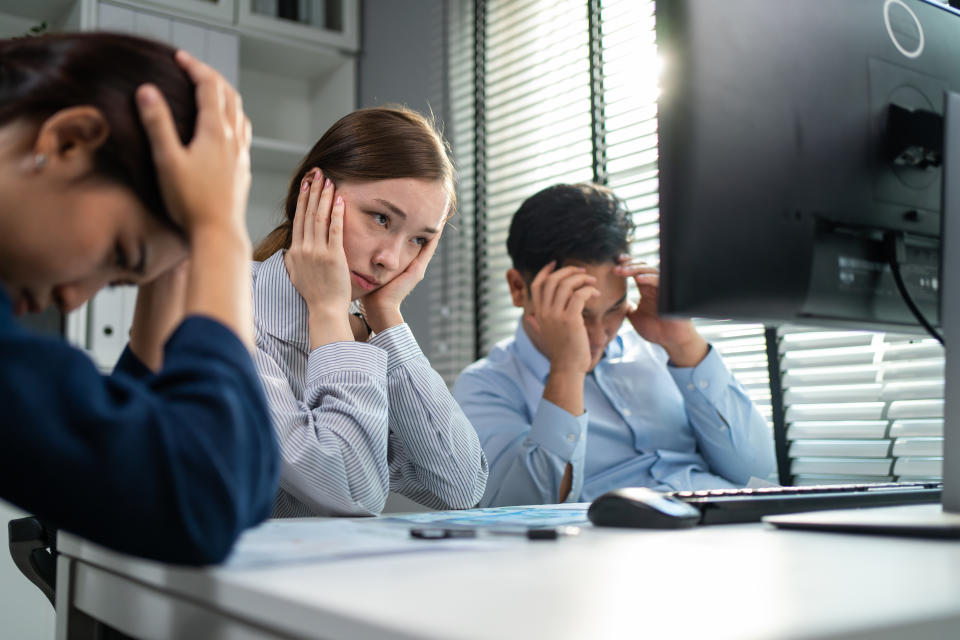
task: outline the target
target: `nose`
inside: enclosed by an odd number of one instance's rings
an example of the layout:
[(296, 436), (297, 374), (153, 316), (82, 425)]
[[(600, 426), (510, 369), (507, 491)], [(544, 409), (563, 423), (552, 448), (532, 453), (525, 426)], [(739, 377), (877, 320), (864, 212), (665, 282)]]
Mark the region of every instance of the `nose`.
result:
[(62, 312), (67, 313), (76, 309), (91, 298), (108, 283), (105, 278), (89, 277), (84, 279), (61, 285), (54, 288), (53, 293), (54, 301), (60, 308)]
[(374, 263), (381, 269), (390, 272), (395, 271), (399, 268), (400, 260), (400, 245), (401, 239), (384, 241), (377, 249), (374, 255)]

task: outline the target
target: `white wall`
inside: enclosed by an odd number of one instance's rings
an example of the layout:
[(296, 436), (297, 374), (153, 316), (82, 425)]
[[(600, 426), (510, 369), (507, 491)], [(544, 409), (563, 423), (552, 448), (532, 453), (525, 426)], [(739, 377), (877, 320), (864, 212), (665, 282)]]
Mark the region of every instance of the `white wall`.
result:
[[(361, 22), (361, 49), (357, 75), (359, 107), (377, 106), (387, 103), (400, 103), (426, 114), (432, 109), (439, 119), (445, 111), (443, 90), (442, 32), (443, 0), (364, 0)], [(425, 278), (402, 304), (401, 312), (428, 359), (432, 354), (430, 327), (431, 307), (429, 294), (435, 270), (441, 268), (435, 257), (426, 273)]]

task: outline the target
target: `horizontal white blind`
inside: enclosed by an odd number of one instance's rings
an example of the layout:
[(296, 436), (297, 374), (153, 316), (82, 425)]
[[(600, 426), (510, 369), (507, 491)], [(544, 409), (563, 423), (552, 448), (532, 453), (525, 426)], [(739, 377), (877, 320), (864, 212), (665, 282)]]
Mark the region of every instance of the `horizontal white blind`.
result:
[(636, 227), (631, 254), (651, 264), (657, 264), (659, 248), (656, 102), (658, 95), (659, 65), (655, 37), (655, 22), (652, 2), (633, 0), (602, 0), (601, 5), (601, 26), (604, 120), (605, 137), (602, 143), (605, 147), (607, 184), (632, 213)]
[(782, 327), (779, 342), (786, 426), (791, 472), (797, 485), (830, 482), (940, 479), (942, 475), (943, 389), (944, 349), (932, 339), (921, 336), (794, 327)]
[(504, 274), (511, 265), (505, 246), (510, 219), (524, 199), (554, 183), (589, 181), (592, 177), (588, 28), (586, 3), (581, 0), (489, 0), (487, 4), (485, 74), (485, 115), (486, 191), (479, 289), (481, 352), (486, 353), (495, 342), (512, 334), (520, 311), (512, 306)]
[(440, 60), (445, 53), (447, 62), (446, 85), (447, 115), (444, 133), (450, 145), (457, 172), (457, 188), (458, 208), (456, 215), (445, 227), (443, 240), (431, 265), (434, 286), (431, 290), (430, 304), (432, 310), (430, 327), (433, 350), (430, 362), (448, 384), (452, 385), (460, 371), (473, 361), (475, 354), (474, 331), (475, 306), (474, 269), (475, 226), (475, 199), (474, 194), (476, 173), (474, 165), (475, 141), (474, 84), (475, 77), (474, 50), (474, 3), (470, 0), (445, 3), (445, 40), (438, 54)]

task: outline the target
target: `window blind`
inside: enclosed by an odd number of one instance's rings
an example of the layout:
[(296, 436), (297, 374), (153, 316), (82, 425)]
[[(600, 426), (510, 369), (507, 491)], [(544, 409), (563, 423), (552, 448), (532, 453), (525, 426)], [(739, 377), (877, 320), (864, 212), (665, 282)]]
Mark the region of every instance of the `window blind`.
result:
[(461, 370), (475, 359), (476, 348), (474, 340), (475, 312), (474, 266), (476, 203), (474, 192), (476, 186), (475, 155), (476, 146), (474, 105), (475, 101), (475, 6), (472, 0), (443, 3), (443, 45), (438, 54), (446, 57), (444, 131), (457, 172), (457, 193), (458, 205), (456, 214), (446, 225), (443, 239), (430, 266), (433, 285), (430, 291), (430, 329), (433, 348), (430, 359), (433, 366), (451, 387)]
[(942, 475), (943, 392), (944, 349), (933, 339), (914, 335), (828, 330), (805, 327), (781, 327), (779, 342), (786, 426), (791, 475), (796, 484), (940, 479)]
[(520, 310), (513, 307), (504, 275), (511, 264), (505, 248), (510, 219), (523, 200), (543, 188), (556, 183), (592, 180), (592, 155), (589, 39), (587, 7), (583, 0), (490, 0), (486, 2), (484, 77), (485, 158), (485, 209), (482, 213), (478, 292), (479, 351), (485, 355), (496, 341), (513, 334)]

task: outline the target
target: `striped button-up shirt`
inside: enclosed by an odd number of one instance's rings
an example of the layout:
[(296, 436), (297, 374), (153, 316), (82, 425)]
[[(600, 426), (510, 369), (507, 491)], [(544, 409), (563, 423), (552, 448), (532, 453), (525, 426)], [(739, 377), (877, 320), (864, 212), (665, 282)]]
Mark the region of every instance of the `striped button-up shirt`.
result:
[(263, 262), (253, 262), (253, 287), (257, 351), (254, 358), (267, 395), (282, 459), (280, 487), (274, 506), (274, 517), (329, 515), (375, 515), (381, 511), (390, 489), (425, 505), (441, 509), (473, 507), (482, 498), (488, 473), (487, 462), (474, 429), (446, 387), (442, 378), (432, 369), (406, 324), (397, 325), (373, 336), (368, 342), (337, 342), (310, 349), (308, 308), (288, 277), (281, 250)]

